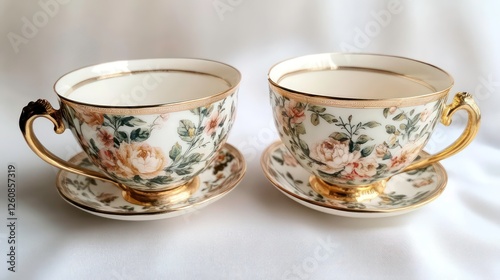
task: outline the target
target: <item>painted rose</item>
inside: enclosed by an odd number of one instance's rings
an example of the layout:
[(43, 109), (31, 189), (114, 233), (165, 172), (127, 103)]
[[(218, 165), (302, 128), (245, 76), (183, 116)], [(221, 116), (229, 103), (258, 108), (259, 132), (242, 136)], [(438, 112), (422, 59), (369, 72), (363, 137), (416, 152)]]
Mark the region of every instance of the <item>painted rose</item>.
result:
[(408, 142), (402, 149), (399, 155), (392, 158), (391, 159), (391, 168), (397, 170), (398, 170), (407, 166), (408, 165), (417, 157), (421, 147), (421, 145), (419, 145), (414, 142)]
[(412, 186), (416, 188), (418, 188), (426, 186), (432, 184), (434, 181), (432, 177), (427, 177), (429, 178), (418, 178), (413, 181)]
[(97, 134), (97, 138), (102, 145), (106, 147), (112, 147), (114, 143), (114, 138), (113, 133), (109, 131), (102, 127), (103, 128), (98, 129)]
[(315, 146), (311, 151), (311, 157), (316, 160), (321, 162), (325, 165), (320, 166), (320, 170), (327, 173), (332, 174), (337, 172), (343, 170), (345, 166), (354, 161), (356, 161), (360, 158), (360, 154), (357, 150), (350, 154), (349, 149), (348, 142), (340, 142), (331, 138), (328, 138)]
[(152, 147), (148, 144), (143, 142), (134, 142), (130, 143), (122, 142), (116, 152), (116, 163), (119, 167), (121, 173), (120, 175), (131, 180), (134, 176), (138, 175), (143, 179), (151, 179), (162, 174), (167, 162), (166, 158), (160, 148)]
[(389, 115), (391, 115), (395, 113), (398, 108), (399, 107), (394, 106), (392, 107), (390, 107), (388, 111)]
[(345, 179), (349, 180), (353, 180), (365, 178), (369, 178), (376, 175), (377, 171), (378, 164), (376, 159), (372, 157), (365, 157), (355, 161), (351, 162), (347, 164), (341, 174)]
[(101, 149), (99, 152), (98, 157), (99, 163), (107, 172), (115, 174), (117, 173), (119, 169), (115, 155), (115, 149)]
[(79, 110), (75, 110), (75, 116), (80, 122), (85, 123), (90, 126), (97, 126), (102, 125), (104, 121), (104, 117), (103, 114), (87, 111), (83, 109), (77, 109)]
[(208, 120), (205, 126), (205, 130), (204, 130), (206, 134), (211, 135), (215, 133), (217, 128), (221, 122), (222, 120), (222, 118), (219, 113), (220, 112), (214, 111)]
[(286, 166), (296, 167), (298, 164), (297, 160), (289, 153), (288, 152), (284, 152), (283, 155), (283, 161)]
[(165, 114), (161, 114), (154, 120), (153, 125), (154, 127), (159, 129), (163, 127), (163, 126), (167, 121), (169, 118), (169, 114), (167, 113), (163, 113)]
[(389, 151), (387, 146), (384, 144), (380, 144), (376, 146), (375, 150), (375, 154), (377, 158), (384, 158)]
[(423, 122), (427, 120), (430, 115), (431, 111), (426, 108), (425, 110), (421, 112), (420, 117), (420, 121), (424, 121)]
[(285, 110), (287, 115), (290, 119), (290, 123), (293, 124), (297, 124), (302, 123), (305, 119), (306, 118), (305, 111), (305, 105), (294, 100), (290, 100), (286, 106)]

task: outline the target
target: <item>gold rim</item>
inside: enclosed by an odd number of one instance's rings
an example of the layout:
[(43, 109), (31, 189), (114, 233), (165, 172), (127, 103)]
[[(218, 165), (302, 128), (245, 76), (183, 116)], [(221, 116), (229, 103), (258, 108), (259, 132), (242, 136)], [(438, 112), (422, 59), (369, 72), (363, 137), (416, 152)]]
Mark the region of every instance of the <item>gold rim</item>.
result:
[(161, 58), (157, 59), (149, 59), (127, 60), (116, 61), (90, 65), (76, 69), (65, 74), (56, 81), (53, 87), (54, 92), (56, 93), (61, 102), (65, 103), (73, 107), (78, 107), (90, 112), (116, 114), (148, 114), (167, 113), (193, 109), (198, 107), (205, 106), (225, 98), (237, 92), (239, 86), (241, 81), (241, 74), (238, 69), (228, 64), (212, 60), (191, 58), (172, 58), (172, 60), (199, 61), (208, 62), (220, 65), (225, 66), (234, 71), (236, 82), (233, 84), (223, 77), (205, 72), (190, 70), (171, 68), (148, 69), (140, 70), (124, 71), (92, 77), (79, 82), (69, 88), (70, 92), (77, 88), (89, 83), (106, 79), (125, 76), (135, 74), (139, 74), (155, 72), (180, 72), (205, 75), (214, 77), (224, 81), (229, 87), (228, 89), (209, 96), (196, 99), (176, 102), (163, 103), (151, 105), (124, 106), (104, 105), (81, 102), (73, 100), (61, 94), (56, 88), (58, 84), (62, 79), (75, 72), (88, 68), (106, 64), (114, 64), (122, 62), (137, 62), (143, 60), (169, 60), (169, 58)]
[[(444, 70), (434, 65), (421, 61), (404, 57), (380, 54), (362, 53), (322, 53), (296, 57), (284, 60), (273, 65), (268, 72), (268, 81), (271, 89), (276, 93), (303, 103), (310, 103), (315, 105), (332, 106), (346, 108), (363, 108), (386, 107), (390, 107), (394, 106), (399, 107), (413, 106), (423, 104), (445, 98), (452, 87), (454, 83), (452, 76)], [(375, 98), (371, 99), (340, 97), (326, 96), (317, 94), (298, 91), (279, 85), (279, 81), (287, 75), (300, 72), (315, 71), (320, 71), (323, 70), (354, 70), (375, 72), (399, 76), (424, 85), (434, 91), (430, 93), (416, 96), (400, 98), (395, 98), (379, 99)], [(293, 72), (289, 72), (282, 76), (276, 81), (271, 78), (271, 73), (275, 67), (287, 61), (308, 56), (320, 56), (322, 55), (344, 55), (367, 56), (394, 58), (410, 61), (431, 67), (443, 73), (449, 78), (450, 82), (449, 86), (439, 91), (430, 85), (421, 80), (411, 77), (407, 75), (386, 70), (366, 67), (361, 67), (339, 66), (334, 69), (326, 67), (319, 68), (315, 67), (306, 68)]]
[[(56, 186), (60, 195), (69, 203), (88, 212), (103, 214), (114, 216), (145, 216), (158, 215), (172, 213), (188, 209), (189, 208), (195, 208), (224, 196), (236, 187), (241, 181), (246, 173), (247, 165), (241, 152), (233, 146), (231, 144), (225, 143), (223, 148), (229, 151), (239, 162), (241, 171), (238, 175), (239, 175), (232, 183), (227, 185), (222, 192), (198, 202), (180, 207), (152, 212), (121, 212), (119, 213), (111, 211), (103, 211), (75, 201), (64, 194), (65, 187), (61, 185), (61, 177), (66, 175), (67, 171), (61, 170), (58, 173), (56, 177)], [(86, 157), (85, 153), (81, 152), (71, 158), (69, 161), (74, 161), (79, 160), (83, 157)]]
[[(357, 209), (352, 209), (344, 208), (329, 204), (315, 201), (305, 198), (290, 191), (282, 186), (268, 171), (270, 167), (269, 162), (273, 152), (282, 145), (282, 142), (278, 140), (269, 146), (263, 153), (261, 157), (261, 166), (266, 177), (272, 184), (282, 192), (292, 197), (304, 202), (325, 208), (343, 212), (362, 213), (388, 213), (401, 212), (418, 208), (435, 200), (445, 189), (448, 179), (447, 174), (443, 166), (439, 163), (433, 163), (432, 165), (435, 169), (437, 176), (442, 179), (440, 185), (436, 187), (433, 194), (426, 199), (411, 205), (393, 209), (375, 209), (371, 210)], [(421, 151), (421, 154), (425, 156), (429, 155), (427, 152)]]

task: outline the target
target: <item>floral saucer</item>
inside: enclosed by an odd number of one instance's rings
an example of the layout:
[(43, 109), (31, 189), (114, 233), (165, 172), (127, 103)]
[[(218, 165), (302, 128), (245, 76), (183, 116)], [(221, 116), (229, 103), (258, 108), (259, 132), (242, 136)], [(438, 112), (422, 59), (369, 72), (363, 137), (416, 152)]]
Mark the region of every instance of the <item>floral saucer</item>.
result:
[[(444, 191), (447, 181), (447, 175), (442, 165), (438, 163), (432, 164), (424, 168), (394, 175), (388, 182), (383, 192), (373, 199), (359, 202), (348, 202), (324, 197), (313, 190), (309, 183), (310, 174), (300, 166), (282, 143), (278, 141), (269, 146), (264, 152), (261, 159), (261, 165), (266, 176), (276, 188), (287, 196), (299, 203), (315, 210), (331, 214), (349, 217), (367, 218), (393, 216), (403, 214), (416, 209), (436, 199)], [(419, 156), (424, 157), (429, 154), (422, 151)]]
[[(95, 215), (107, 218), (122, 220), (134, 220), (138, 221), (168, 218), (188, 213), (197, 210), (214, 202), (230, 192), (242, 179), (246, 170), (246, 164), (242, 155), (236, 148), (226, 143), (219, 152), (215, 159), (206, 170), (199, 174), (200, 187), (186, 200), (167, 205), (151, 206), (136, 205), (126, 201), (122, 196), (121, 189), (111, 183), (64, 171), (59, 172), (57, 178), (57, 188), (63, 199), (77, 208)], [(86, 167), (96, 169), (88, 159), (86, 154), (82, 152), (71, 158), (70, 162)]]

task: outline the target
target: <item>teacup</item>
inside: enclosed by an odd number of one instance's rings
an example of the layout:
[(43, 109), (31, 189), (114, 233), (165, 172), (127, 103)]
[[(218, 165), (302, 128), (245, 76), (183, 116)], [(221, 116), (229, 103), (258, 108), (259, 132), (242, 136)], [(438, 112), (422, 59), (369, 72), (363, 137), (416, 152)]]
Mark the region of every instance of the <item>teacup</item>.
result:
[[(165, 203), (184, 198), (198, 188), (197, 175), (208, 167), (226, 141), (235, 117), (238, 88), (241, 76), (238, 70), (226, 64), (208, 60), (171, 58), (173, 59), (150, 59), (110, 62), (78, 69), (63, 76), (56, 82), (54, 88), (59, 100), (60, 110), (54, 110), (47, 100), (32, 101), (24, 108), (20, 118), (20, 127), (28, 144), (39, 157), (58, 168), (86, 176), (112, 182), (122, 187), (125, 199), (131, 202), (148, 205)], [(56, 133), (61, 133), (68, 127), (92, 163), (98, 168), (99, 172), (77, 166), (59, 158), (42, 146), (33, 132), (33, 121), (39, 117), (46, 117), (54, 123)]]
[[(402, 57), (369, 54), (327, 53), (303, 56), (278, 63), (271, 68), (269, 74), (270, 96), (274, 119), (282, 142), (302, 167), (311, 173), (310, 182), (312, 188), (325, 196), (348, 201), (357, 201), (374, 198), (382, 191), (387, 181), (396, 174), (424, 167), (451, 156), (466, 147), (474, 138), (479, 128), (480, 112), (470, 94), (461, 92), (455, 95), (451, 105), (445, 104), (453, 82), (452, 77), (441, 69), (426, 63)], [(460, 108), (468, 112), (468, 123), (462, 135), (453, 143), (441, 152), (422, 159), (416, 159), (430, 138), (439, 119), (445, 125), (451, 124), (451, 116)]]

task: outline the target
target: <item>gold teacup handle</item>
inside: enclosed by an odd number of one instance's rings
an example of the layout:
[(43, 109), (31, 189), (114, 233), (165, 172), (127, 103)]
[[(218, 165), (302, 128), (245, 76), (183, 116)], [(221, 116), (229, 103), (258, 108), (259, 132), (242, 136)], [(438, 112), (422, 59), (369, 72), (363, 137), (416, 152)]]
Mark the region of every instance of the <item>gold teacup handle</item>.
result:
[(65, 131), (66, 127), (63, 121), (61, 110), (55, 110), (46, 99), (40, 99), (35, 102), (31, 102), (23, 108), (19, 122), (20, 128), (25, 139), (30, 148), (42, 159), (48, 163), (58, 168), (74, 173), (117, 184), (102, 173), (89, 169), (81, 167), (77, 165), (61, 159), (46, 149), (40, 142), (34, 133), (33, 126), (34, 120), (39, 117), (44, 117), (50, 120), (54, 125), (54, 130), (58, 135)]
[(444, 107), (441, 118), (441, 123), (447, 126), (451, 124), (452, 121), (451, 116), (457, 111), (462, 109), (467, 111), (468, 115), (468, 120), (467, 125), (463, 132), (458, 139), (449, 146), (438, 153), (422, 159), (411, 164), (401, 171), (404, 172), (421, 168), (449, 157), (459, 152), (469, 145), (476, 135), (479, 129), (480, 123), (480, 118), (481, 118), (479, 109), (472, 97), (472, 95), (466, 92), (460, 92), (455, 95), (452, 103)]

